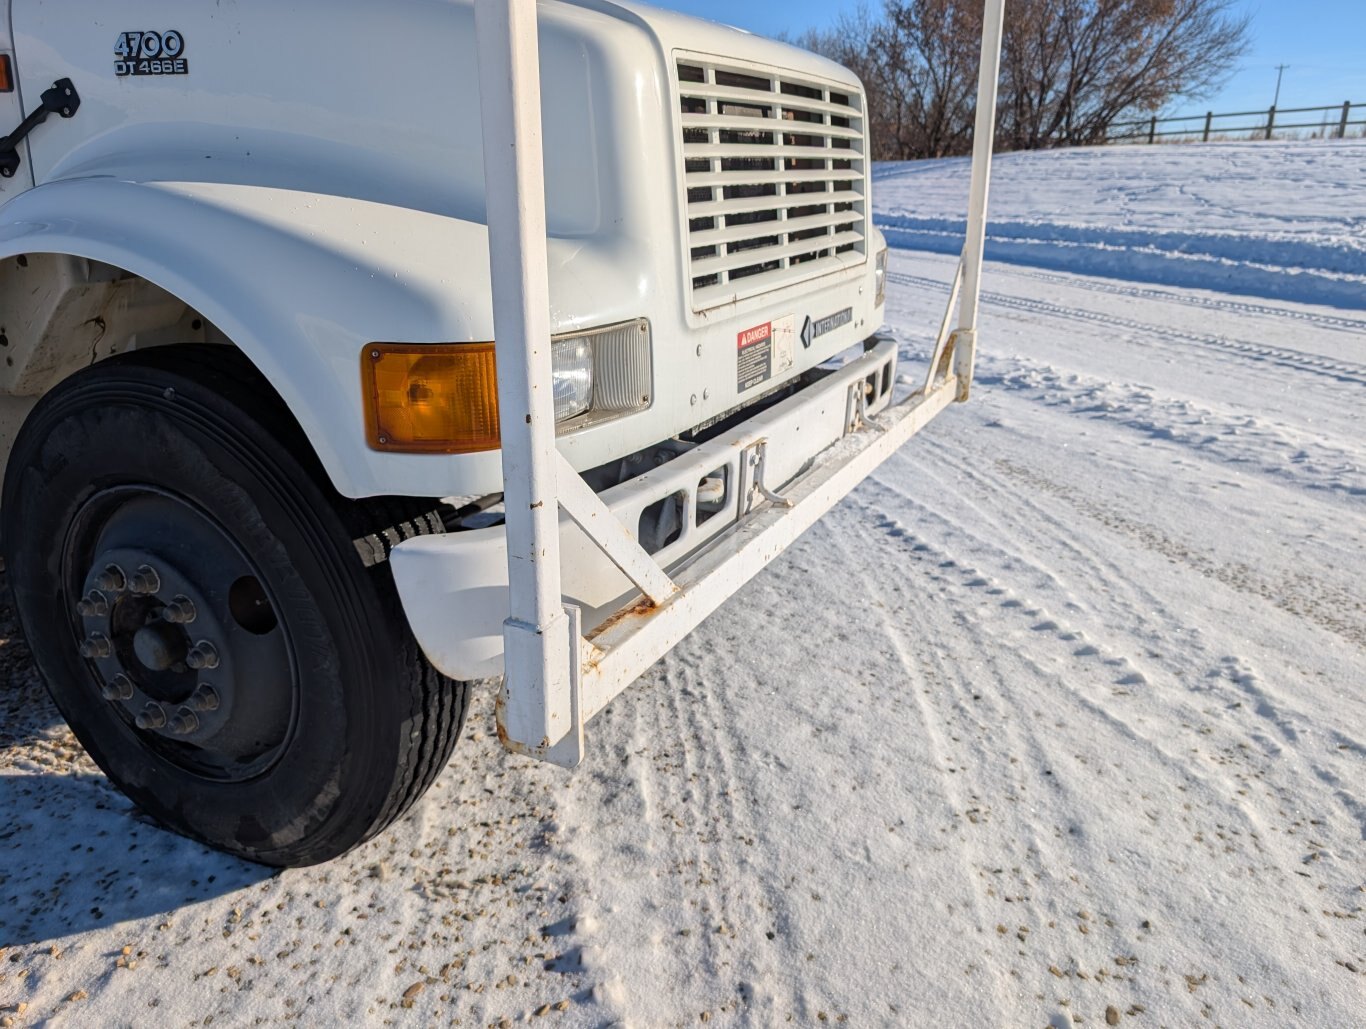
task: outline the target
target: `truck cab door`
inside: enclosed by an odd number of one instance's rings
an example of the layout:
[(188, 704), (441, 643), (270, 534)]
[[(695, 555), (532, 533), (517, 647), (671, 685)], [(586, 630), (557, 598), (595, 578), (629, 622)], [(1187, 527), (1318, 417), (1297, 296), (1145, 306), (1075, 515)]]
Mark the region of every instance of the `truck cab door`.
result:
[[(19, 88), (17, 59), (14, 51), (11, 21), (11, 0), (0, 0), (0, 61), (7, 67), (0, 69), (7, 72), (0, 84), (0, 136), (7, 135), (19, 126), (25, 114)], [(21, 192), (32, 187), (34, 183), (27, 142), (20, 143), (21, 167), (10, 180), (0, 177), (0, 204)]]

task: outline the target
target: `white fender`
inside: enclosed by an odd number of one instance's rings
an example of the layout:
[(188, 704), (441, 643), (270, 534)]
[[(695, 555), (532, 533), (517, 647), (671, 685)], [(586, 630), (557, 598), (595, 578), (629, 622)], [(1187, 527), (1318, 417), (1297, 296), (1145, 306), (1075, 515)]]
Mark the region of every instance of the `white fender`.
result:
[[(0, 258), (26, 253), (62, 253), (108, 263), (142, 276), (189, 304), (225, 333), (273, 384), (302, 426), (338, 491), (352, 497), (391, 493), (434, 496), (457, 491), (469, 474), (470, 458), (381, 454), (366, 447), (359, 370), (363, 345), (371, 341), (436, 342), (489, 338), (489, 324), (486, 231), (483, 226), (363, 201), (262, 187), (197, 183), (133, 183), (111, 179), (81, 179), (45, 184), (14, 199), (0, 213)], [(450, 271), (460, 256), (460, 290), (452, 288)], [(497, 476), (498, 454), (479, 455)]]

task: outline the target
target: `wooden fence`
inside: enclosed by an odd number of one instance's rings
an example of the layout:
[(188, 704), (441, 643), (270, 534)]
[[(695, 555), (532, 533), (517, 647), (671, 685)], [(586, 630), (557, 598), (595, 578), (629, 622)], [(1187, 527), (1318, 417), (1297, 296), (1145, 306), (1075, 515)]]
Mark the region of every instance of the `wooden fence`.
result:
[[(1279, 109), (1274, 107), (1261, 111), (1167, 117), (1156, 117), (1113, 124), (1108, 137), (1111, 142), (1154, 143), (1161, 141), (1208, 141), (1212, 138), (1240, 137), (1269, 140), (1278, 132), (1317, 130), (1325, 138), (1346, 138), (1352, 129), (1366, 126), (1366, 105), (1346, 102), (1338, 106)], [(1310, 115), (1320, 115), (1319, 119), (1312, 121), (1300, 120)], [(1181, 128), (1160, 128), (1172, 124), (1182, 124)], [(1225, 124), (1231, 120), (1243, 122), (1233, 126)]]

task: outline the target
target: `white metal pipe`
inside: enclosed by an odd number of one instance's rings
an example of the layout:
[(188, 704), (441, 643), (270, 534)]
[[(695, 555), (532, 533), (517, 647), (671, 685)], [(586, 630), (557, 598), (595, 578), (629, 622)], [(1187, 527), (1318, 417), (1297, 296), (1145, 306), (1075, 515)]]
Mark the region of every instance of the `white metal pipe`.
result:
[(506, 731), (514, 740), (554, 742), (570, 729), (568, 623), (562, 607), (557, 492), (557, 455), (553, 395), (539, 53), (535, 0), (476, 0), (475, 14), (505, 498), (511, 611), (506, 626)]
[(992, 160), (994, 145), (1005, 0), (985, 0), (979, 81), (966, 242), (963, 254), (964, 276), (958, 327), (959, 338), (955, 350), (955, 370), (964, 391), (971, 382), (975, 360), (975, 350)]

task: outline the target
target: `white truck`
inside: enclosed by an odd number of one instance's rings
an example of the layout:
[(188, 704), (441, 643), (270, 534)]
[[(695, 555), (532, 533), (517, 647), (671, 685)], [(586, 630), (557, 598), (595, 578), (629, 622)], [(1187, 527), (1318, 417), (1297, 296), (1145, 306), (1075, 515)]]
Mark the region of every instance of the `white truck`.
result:
[(950, 303), (924, 387), (894, 404), (897, 346), (881, 334), (888, 250), (871, 220), (871, 162), (861, 85), (846, 69), (784, 44), (619, 0), (228, 0), (208, 5), (139, 0), (109, 4), (0, 0), (0, 122), (17, 128), (0, 142), (0, 543), (18, 617), (37, 666), (76, 736), (119, 788), (174, 830), (264, 864), (327, 861), (377, 833), (414, 803), (450, 759), (475, 681), (501, 677), (498, 728), (509, 748), (570, 766), (582, 756), (584, 723), (970, 384), (1001, 2), (989, 0), (972, 206), (957, 323)]

